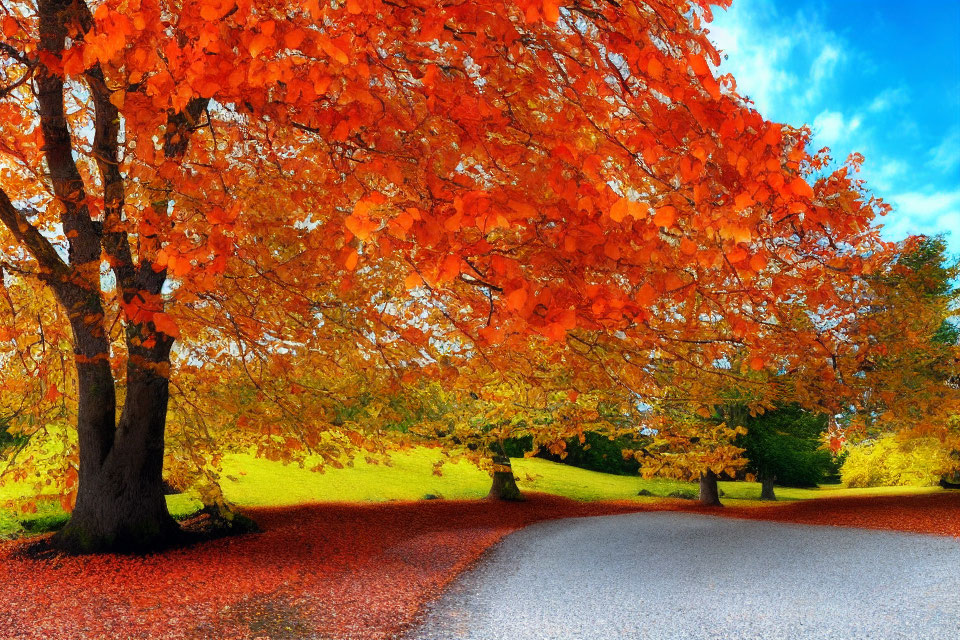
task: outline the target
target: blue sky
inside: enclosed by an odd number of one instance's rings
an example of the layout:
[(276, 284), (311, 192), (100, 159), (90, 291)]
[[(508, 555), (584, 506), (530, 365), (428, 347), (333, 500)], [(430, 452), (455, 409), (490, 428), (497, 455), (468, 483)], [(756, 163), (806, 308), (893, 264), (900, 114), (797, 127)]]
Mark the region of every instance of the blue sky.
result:
[(960, 254), (960, 0), (917, 0), (909, 2), (885, 0), (734, 0), (730, 11), (715, 10), (715, 21), (709, 26), (711, 38), (727, 57), (719, 70), (735, 75), (740, 93), (753, 99), (759, 111), (768, 118), (793, 124), (809, 124), (814, 132), (814, 147), (831, 146), (833, 158), (842, 161), (853, 150), (866, 156), (863, 173), (873, 191), (895, 207), (883, 221), (885, 238), (896, 241), (912, 233), (950, 233), (951, 253)]

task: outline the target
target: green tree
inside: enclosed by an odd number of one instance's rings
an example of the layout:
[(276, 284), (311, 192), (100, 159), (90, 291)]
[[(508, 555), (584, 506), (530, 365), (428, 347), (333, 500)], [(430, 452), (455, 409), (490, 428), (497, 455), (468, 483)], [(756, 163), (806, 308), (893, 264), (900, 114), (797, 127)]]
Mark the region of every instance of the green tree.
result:
[(827, 428), (828, 418), (825, 414), (809, 411), (796, 404), (791, 404), (754, 416), (748, 417), (745, 421), (746, 433), (739, 436), (734, 444), (744, 449), (744, 456), (748, 459), (747, 471), (756, 475), (762, 484), (761, 500), (775, 500), (774, 485), (807, 487), (815, 486), (825, 478), (832, 465), (832, 454), (822, 447), (822, 435)]

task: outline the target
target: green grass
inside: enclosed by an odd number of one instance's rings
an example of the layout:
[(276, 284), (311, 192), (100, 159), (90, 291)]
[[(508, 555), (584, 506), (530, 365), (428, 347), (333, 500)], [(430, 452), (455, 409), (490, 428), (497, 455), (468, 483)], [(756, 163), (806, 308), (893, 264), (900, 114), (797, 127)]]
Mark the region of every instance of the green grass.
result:
[[(226, 457), (221, 482), (226, 498), (238, 506), (286, 506), (311, 502), (370, 502), (419, 500), (430, 494), (447, 499), (477, 499), (486, 496), (490, 485), (490, 477), (466, 461), (444, 464), (441, 476), (432, 475), (433, 465), (443, 457), (437, 449), (419, 448), (393, 455), (389, 464), (369, 464), (359, 457), (350, 468), (336, 469), (330, 467), (323, 473), (310, 472), (309, 468), (314, 461), (307, 461), (306, 468), (258, 459), (244, 454)], [(693, 483), (658, 478), (647, 480), (632, 476), (611, 475), (558, 464), (537, 458), (514, 459), (513, 466), (522, 490), (550, 493), (578, 500), (623, 500), (654, 501), (678, 491), (694, 495), (698, 487)], [(886, 487), (850, 490), (839, 485), (828, 485), (815, 489), (776, 488), (778, 499), (785, 501), (825, 497), (916, 494), (938, 491), (938, 487)], [(40, 505), (38, 512), (17, 518), (11, 513), (0, 511), (0, 536), (16, 533), (48, 531), (57, 528), (66, 520), (66, 515), (54, 502)], [(760, 484), (743, 482), (720, 482), (727, 504), (755, 504), (760, 494)], [(201, 503), (189, 494), (168, 497), (168, 506), (175, 517), (184, 517), (196, 511)], [(0, 500), (18, 499), (24, 495), (24, 486), (0, 485)], [(651, 492), (654, 496), (636, 497), (641, 488)]]
[[(314, 473), (296, 466), (244, 456), (231, 456), (226, 459), (221, 480), (225, 495), (232, 502), (241, 506), (293, 505), (308, 502), (374, 502), (390, 500), (418, 500), (431, 493), (447, 499), (475, 499), (485, 497), (490, 487), (490, 477), (466, 461), (444, 464), (441, 477), (431, 475), (432, 467), (442, 456), (437, 449), (419, 448), (392, 456), (391, 465), (369, 464), (358, 458), (352, 468), (329, 469), (324, 473)], [(580, 469), (536, 458), (522, 458), (511, 461), (521, 490), (549, 493), (583, 501), (637, 499), (638, 491), (645, 489), (653, 493), (652, 500), (680, 491), (696, 493), (698, 486), (694, 483), (658, 478), (647, 480), (633, 476), (619, 476)], [(863, 489), (848, 489), (838, 485), (826, 485), (816, 489), (775, 488), (778, 498), (785, 501), (831, 496), (900, 495), (939, 491), (939, 487), (886, 487)], [(726, 499), (756, 501), (760, 494), (760, 483), (719, 482)]]

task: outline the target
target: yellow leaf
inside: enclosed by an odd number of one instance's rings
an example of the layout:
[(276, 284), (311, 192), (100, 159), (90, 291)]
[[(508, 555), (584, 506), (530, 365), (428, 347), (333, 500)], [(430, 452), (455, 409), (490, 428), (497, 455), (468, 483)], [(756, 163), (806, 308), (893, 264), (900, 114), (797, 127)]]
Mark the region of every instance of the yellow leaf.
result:
[(352, 271), (355, 269), (358, 263), (359, 255), (357, 251), (350, 251), (346, 257), (344, 265), (347, 270)]
[(647, 216), (649, 212), (649, 206), (647, 203), (634, 201), (625, 197), (619, 199), (611, 208), (609, 214), (611, 219), (615, 222), (620, 222), (628, 216), (636, 219), (640, 219)]
[(758, 253), (752, 256), (749, 263), (752, 270), (759, 272), (765, 268), (767, 264), (767, 260), (762, 254)]
[(156, 330), (174, 338), (180, 337), (180, 333), (179, 328), (176, 322), (169, 314), (159, 312), (153, 314), (152, 321)]
[(733, 239), (737, 242), (743, 242), (747, 243), (751, 241), (752, 237), (752, 233), (750, 229), (746, 227), (737, 227), (732, 230), (732, 235)]
[(629, 200), (626, 198), (620, 198), (611, 208), (609, 214), (611, 219), (615, 222), (621, 222), (628, 214), (628, 204)]

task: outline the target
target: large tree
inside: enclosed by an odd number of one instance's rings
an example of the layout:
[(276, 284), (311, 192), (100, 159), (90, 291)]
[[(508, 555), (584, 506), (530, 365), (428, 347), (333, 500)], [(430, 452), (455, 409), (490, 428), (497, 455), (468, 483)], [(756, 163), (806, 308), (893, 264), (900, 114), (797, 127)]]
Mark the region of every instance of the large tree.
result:
[[(385, 287), (401, 281), (435, 315), (446, 319), (469, 348), (516, 348), (534, 335), (558, 342), (580, 332), (587, 358), (605, 334), (629, 343), (635, 368), (723, 325), (727, 332), (701, 353), (706, 362), (723, 357), (728, 339), (750, 352), (753, 368), (769, 367), (788, 342), (768, 339), (779, 320), (779, 303), (803, 298), (811, 307), (841, 309), (852, 279), (879, 248), (870, 222), (882, 205), (864, 193), (847, 166), (827, 174), (822, 157), (807, 153), (808, 131), (766, 121), (735, 93), (732, 77), (714, 77), (720, 57), (707, 38), (709, 2), (506, 0), (483, 3), (358, 0), (337, 3), (210, 0), (188, 6), (161, 0), (11, 0), (0, 5), (0, 214), (3, 256), (36, 286), (52, 292), (71, 326), (80, 488), (71, 520), (55, 541), (66, 548), (151, 547), (177, 531), (164, 505), (161, 478), (171, 368), (182, 356), (175, 343), (189, 324), (206, 317), (212, 324), (184, 338), (222, 344), (227, 335), (280, 357), (304, 353), (323, 312), (337, 305), (336, 296), (312, 297), (310, 290), (363, 290), (354, 308), (390, 336), (391, 322), (414, 342), (431, 341), (430, 328), (383, 318), (403, 311), (383, 298)], [(247, 298), (257, 287), (282, 293), (269, 308)], [(794, 334), (790, 349), (816, 348), (816, 330)], [(223, 300), (238, 295), (253, 315), (236, 317)], [(236, 273), (263, 286), (238, 287)]]

